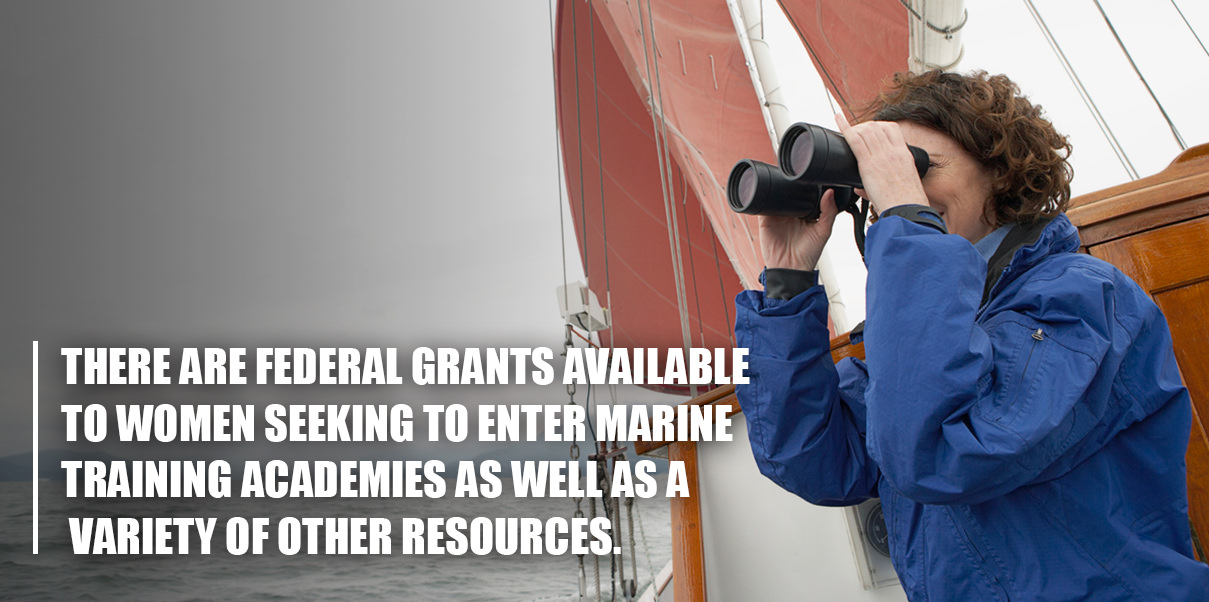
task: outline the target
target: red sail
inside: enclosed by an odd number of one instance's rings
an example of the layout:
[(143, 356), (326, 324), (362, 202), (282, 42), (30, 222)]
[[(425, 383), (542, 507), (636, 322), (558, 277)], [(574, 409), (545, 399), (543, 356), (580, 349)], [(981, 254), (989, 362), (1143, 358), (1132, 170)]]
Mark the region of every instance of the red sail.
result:
[(908, 69), (908, 12), (900, 0), (777, 0), (801, 39), (825, 84), (851, 117), (852, 110), (871, 100), (878, 92), (884, 79), (896, 72)]
[[(732, 347), (733, 298), (745, 286), (756, 286), (762, 264), (755, 219), (731, 212), (725, 198), (726, 179), (732, 166), (743, 157), (775, 162), (772, 145), (727, 4), (683, 0), (619, 2), (592, 0), (559, 2), (556, 33), (556, 81), (559, 128), (570, 207), (589, 286), (610, 310), (614, 326), (600, 335), (603, 343), (616, 347), (685, 347), (685, 330), (691, 347)], [(877, 81), (906, 61), (906, 28), (903, 8), (894, 2), (902, 36), (894, 68), (881, 67), (877, 78), (863, 84), (846, 72), (844, 90), (874, 90)], [(825, 59), (819, 65), (835, 70)]]

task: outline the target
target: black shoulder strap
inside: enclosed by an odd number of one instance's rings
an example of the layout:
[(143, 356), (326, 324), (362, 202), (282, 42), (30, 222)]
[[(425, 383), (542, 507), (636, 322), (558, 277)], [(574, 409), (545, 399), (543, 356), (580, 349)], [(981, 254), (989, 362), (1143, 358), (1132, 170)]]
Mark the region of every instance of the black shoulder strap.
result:
[(1008, 267), (1017, 250), (1034, 243), (1039, 239), (1041, 234), (1054, 218), (1049, 218), (1026, 224), (1017, 224), (1009, 231), (988, 262), (987, 274), (981, 305), (987, 304), (991, 291), (1002, 275), (1004, 269)]

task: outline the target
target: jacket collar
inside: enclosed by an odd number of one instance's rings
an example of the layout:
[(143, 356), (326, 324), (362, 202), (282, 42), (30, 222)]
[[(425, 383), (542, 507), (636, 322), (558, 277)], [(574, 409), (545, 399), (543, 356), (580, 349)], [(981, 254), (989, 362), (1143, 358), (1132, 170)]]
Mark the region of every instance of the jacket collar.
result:
[(989, 260), (982, 305), (986, 304), (994, 290), (1000, 285), (1005, 285), (1016, 277), (1049, 256), (1054, 254), (1074, 252), (1078, 249), (1080, 243), (1077, 231), (1064, 213), (1055, 217), (1027, 224), (1016, 224), (1006, 236)]
[[(1080, 244), (1077, 230), (1063, 213), (1053, 218), (1040, 220), (1029, 224), (1016, 224), (1002, 241), (988, 262), (988, 268), (983, 298), (980, 307), (985, 307), (992, 293), (1000, 284), (1005, 285), (1050, 255), (1075, 252)], [(848, 335), (851, 344), (861, 343), (866, 322), (861, 320)]]

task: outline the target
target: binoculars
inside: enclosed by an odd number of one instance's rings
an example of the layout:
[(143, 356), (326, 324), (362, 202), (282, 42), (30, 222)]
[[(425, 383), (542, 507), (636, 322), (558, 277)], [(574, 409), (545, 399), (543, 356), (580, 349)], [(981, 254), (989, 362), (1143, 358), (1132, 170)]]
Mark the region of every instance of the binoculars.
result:
[[(781, 141), (778, 153), (779, 168), (756, 160), (744, 159), (738, 162), (732, 170), (728, 179), (727, 194), (729, 204), (735, 212), (748, 214), (799, 217), (806, 219), (817, 219), (820, 214), (820, 203), (823, 193), (829, 189), (835, 190), (837, 209), (841, 211), (850, 210), (856, 201), (852, 188), (862, 186), (856, 158), (844, 138), (837, 132), (807, 123), (796, 123), (786, 131)], [(917, 147), (909, 146), (920, 177), (926, 173), (929, 163), (928, 152)]]

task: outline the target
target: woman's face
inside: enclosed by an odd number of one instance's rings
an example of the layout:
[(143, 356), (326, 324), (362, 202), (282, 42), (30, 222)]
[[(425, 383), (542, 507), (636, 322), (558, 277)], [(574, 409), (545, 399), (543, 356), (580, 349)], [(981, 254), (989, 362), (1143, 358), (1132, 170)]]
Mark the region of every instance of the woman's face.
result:
[(985, 220), (985, 208), (991, 197), (992, 172), (981, 164), (956, 141), (947, 135), (933, 129), (910, 122), (899, 122), (900, 129), (907, 144), (925, 149), (930, 155), (931, 166), (921, 181), (930, 206), (938, 211), (951, 234), (956, 234), (974, 243), (993, 231), (997, 227)]

